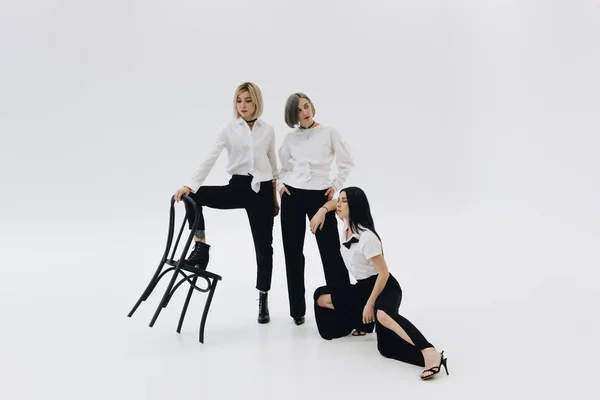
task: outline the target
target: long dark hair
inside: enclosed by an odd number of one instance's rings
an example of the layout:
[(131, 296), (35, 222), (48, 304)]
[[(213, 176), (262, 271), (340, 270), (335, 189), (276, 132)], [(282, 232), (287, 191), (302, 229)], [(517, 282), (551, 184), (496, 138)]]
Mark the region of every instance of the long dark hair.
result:
[(370, 230), (381, 240), (380, 236), (376, 231), (368, 200), (363, 190), (357, 187), (348, 187), (340, 190), (340, 193), (345, 191), (349, 209), (349, 226), (352, 232), (359, 232), (363, 230), (359, 225)]

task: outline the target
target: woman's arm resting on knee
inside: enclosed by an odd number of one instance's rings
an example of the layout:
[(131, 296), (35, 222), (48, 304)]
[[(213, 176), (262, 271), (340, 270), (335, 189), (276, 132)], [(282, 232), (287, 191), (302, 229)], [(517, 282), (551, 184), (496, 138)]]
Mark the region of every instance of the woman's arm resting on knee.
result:
[(328, 201), (322, 206), (317, 211), (313, 217), (310, 222), (310, 229), (312, 233), (316, 232), (317, 228), (322, 229), (324, 224), (326, 214), (331, 211), (336, 210), (337, 204), (337, 199), (333, 199)]

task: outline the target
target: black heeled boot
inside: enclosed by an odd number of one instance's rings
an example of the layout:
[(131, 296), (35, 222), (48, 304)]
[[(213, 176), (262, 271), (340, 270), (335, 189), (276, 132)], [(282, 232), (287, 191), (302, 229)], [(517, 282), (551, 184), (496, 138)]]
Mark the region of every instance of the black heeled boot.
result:
[(263, 324), (270, 322), (270, 317), (268, 307), (268, 293), (266, 292), (259, 292), (259, 306), (258, 323)]
[(202, 242), (196, 242), (194, 249), (188, 258), (185, 262), (187, 264), (205, 270), (208, 264), (209, 260), (209, 253), (210, 245)]

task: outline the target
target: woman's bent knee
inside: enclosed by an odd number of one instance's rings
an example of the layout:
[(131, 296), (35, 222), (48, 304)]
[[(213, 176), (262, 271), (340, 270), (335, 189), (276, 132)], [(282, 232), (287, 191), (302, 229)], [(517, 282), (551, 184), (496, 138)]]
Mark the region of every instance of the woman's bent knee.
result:
[(330, 294), (330, 290), (329, 290), (328, 286), (323, 286), (318, 288), (317, 288), (314, 293), (313, 298), (315, 302), (323, 295), (326, 294)]

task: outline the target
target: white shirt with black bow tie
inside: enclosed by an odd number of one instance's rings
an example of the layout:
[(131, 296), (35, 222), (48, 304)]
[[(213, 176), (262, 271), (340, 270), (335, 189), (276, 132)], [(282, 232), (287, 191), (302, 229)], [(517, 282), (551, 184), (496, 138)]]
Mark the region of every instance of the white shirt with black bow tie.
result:
[(356, 280), (361, 280), (379, 274), (371, 259), (376, 256), (382, 254), (382, 244), (378, 237), (370, 230), (359, 225), (359, 231), (354, 233), (347, 241), (344, 233), (342, 237), (342, 243), (340, 251), (346, 267)]

